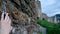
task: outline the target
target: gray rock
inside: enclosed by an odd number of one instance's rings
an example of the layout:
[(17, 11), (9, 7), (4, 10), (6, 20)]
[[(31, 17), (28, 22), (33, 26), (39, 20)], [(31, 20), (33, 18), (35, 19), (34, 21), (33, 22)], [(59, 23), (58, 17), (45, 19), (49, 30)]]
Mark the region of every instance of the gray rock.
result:
[(35, 13), (36, 12), (34, 8), (35, 7), (35, 3), (34, 5), (35, 1), (33, 0), (29, 1), (31, 0), (2, 0), (2, 8), (0, 10), (2, 11), (0, 13), (4, 11), (5, 12), (9, 13), (9, 15), (12, 21), (12, 27), (13, 27), (10, 33), (11, 34), (39, 34), (40, 33), (39, 28), (40, 27), (36, 24), (35, 19), (36, 21), (37, 17)]

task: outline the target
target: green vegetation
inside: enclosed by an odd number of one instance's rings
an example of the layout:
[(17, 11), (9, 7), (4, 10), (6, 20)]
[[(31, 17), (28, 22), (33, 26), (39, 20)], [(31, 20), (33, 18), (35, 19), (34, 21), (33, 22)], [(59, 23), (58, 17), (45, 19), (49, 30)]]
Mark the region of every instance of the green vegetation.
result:
[(50, 29), (51, 28), (55, 29), (58, 28), (58, 24), (52, 23), (45, 20), (37, 20), (37, 24), (41, 25), (42, 26)]
[(45, 20), (38, 20), (40, 19), (36, 20), (37, 22), (37, 24), (41, 25), (41, 26), (46, 28), (47, 30), (47, 34), (60, 34), (60, 26), (57, 24), (49, 22)]
[(42, 34), (42, 32), (39, 33)]

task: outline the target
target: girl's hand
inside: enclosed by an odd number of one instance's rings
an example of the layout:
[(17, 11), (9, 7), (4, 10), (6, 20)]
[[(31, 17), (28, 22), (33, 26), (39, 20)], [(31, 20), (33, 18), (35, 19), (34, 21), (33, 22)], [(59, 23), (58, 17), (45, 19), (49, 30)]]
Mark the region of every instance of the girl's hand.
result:
[(5, 19), (4, 17), (4, 13), (2, 13), (0, 24), (1, 24), (1, 34), (9, 34), (11, 30), (11, 20), (8, 15), (8, 13), (6, 13)]

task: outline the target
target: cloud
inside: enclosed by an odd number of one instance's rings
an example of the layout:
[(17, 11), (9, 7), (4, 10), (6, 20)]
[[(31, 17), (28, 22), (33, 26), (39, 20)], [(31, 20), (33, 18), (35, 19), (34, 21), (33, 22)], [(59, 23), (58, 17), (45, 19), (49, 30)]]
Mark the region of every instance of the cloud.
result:
[(55, 3), (55, 1), (53, 0), (40, 0), (42, 5), (43, 6), (47, 6)]
[(41, 1), (42, 11), (42, 12), (47, 14), (48, 16), (52, 16), (56, 14), (60, 14), (60, 0), (39, 0)]
[(53, 14), (60, 14), (60, 9), (56, 9), (56, 11), (55, 9)]
[(58, 8), (59, 9), (50, 10), (52, 11), (47, 11), (47, 13), (46, 13), (49, 17), (52, 16), (57, 15), (55, 14), (60, 14), (60, 9)]

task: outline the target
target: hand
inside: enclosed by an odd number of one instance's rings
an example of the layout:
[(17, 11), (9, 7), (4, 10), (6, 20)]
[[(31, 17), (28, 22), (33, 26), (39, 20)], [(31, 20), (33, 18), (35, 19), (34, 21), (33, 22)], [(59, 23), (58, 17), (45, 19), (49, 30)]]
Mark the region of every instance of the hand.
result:
[(11, 20), (8, 15), (8, 13), (6, 13), (5, 19), (4, 17), (4, 13), (2, 13), (0, 24), (1, 24), (1, 34), (9, 34), (9, 33), (11, 30)]

